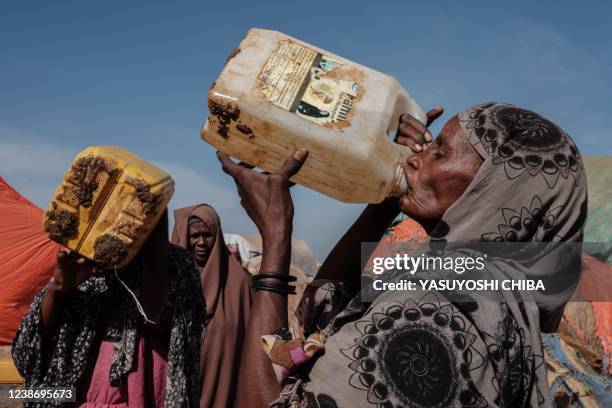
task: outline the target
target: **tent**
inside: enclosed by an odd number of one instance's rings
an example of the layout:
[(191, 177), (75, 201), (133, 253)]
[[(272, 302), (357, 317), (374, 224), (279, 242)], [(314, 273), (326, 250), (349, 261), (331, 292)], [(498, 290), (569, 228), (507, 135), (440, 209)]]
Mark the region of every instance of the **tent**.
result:
[(0, 177), (0, 249), (0, 317), (0, 346), (11, 344), (16, 330), (22, 317), (26, 312), (35, 295), (49, 280), (52, 275), (55, 263), (55, 257), (60, 245), (50, 240), (42, 228), (42, 219), (43, 211), (13, 189), (4, 179)]

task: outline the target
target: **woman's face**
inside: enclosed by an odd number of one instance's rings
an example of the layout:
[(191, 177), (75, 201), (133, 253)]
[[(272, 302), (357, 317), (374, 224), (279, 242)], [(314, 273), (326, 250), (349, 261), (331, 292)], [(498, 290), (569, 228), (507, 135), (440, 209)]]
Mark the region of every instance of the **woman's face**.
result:
[(404, 170), (409, 187), (409, 191), (400, 198), (400, 207), (403, 212), (417, 220), (428, 222), (440, 220), (448, 208), (461, 196), (476, 174), (482, 162), (481, 157), (469, 142), (461, 129), (458, 118), (454, 116), (446, 124), (432, 144), (423, 151), (409, 156)]
[(203, 267), (205, 266), (215, 242), (216, 237), (212, 228), (202, 221), (198, 221), (189, 225), (189, 250), (194, 256), (199, 266)]

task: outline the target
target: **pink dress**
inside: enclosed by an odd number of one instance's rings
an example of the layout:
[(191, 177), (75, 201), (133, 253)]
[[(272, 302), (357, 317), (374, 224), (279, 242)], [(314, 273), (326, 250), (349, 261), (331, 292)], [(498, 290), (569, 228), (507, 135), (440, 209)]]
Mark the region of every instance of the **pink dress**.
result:
[(89, 381), (85, 380), (79, 387), (77, 394), (79, 407), (94, 408), (163, 407), (164, 402), (167, 367), (167, 347), (162, 344), (157, 334), (149, 330), (145, 330), (144, 334), (140, 334), (137, 344), (137, 350), (134, 360), (134, 369), (128, 374), (126, 383), (119, 387), (112, 387), (109, 380), (109, 373), (112, 362), (114, 347), (113, 343), (109, 341), (102, 341), (95, 366), (89, 370)]

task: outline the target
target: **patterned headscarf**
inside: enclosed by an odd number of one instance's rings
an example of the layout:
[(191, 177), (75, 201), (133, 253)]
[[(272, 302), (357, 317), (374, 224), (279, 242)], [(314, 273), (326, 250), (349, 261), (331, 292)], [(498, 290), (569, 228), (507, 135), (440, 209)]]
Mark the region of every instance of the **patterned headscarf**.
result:
[(566, 133), (542, 116), (511, 105), (490, 103), (475, 106), (458, 115), (464, 134), (484, 160), (464, 194), (447, 210), (429, 238), (434, 247), (471, 242), (522, 242), (529, 249), (524, 257), (509, 262), (495, 257), (488, 260), (485, 277), (499, 279), (526, 277), (563, 283), (542, 293), (511, 291), (474, 292), (460, 300), (446, 291), (422, 290), (398, 291), (377, 291), (367, 303), (362, 296), (372, 288), (365, 284), (361, 293), (351, 298), (343, 281), (313, 281), (302, 299), (299, 315), (307, 333), (319, 328), (325, 341), (325, 350), (306, 371), (289, 378), (274, 407), (332, 407), (339, 406), (394, 407), (402, 406), (437, 408), (452, 406), (488, 407), (493, 406), (551, 406), (540, 332), (556, 328), (563, 306), (572, 294), (580, 274), (579, 251), (566, 250), (565, 242), (579, 248), (586, 216), (587, 195), (584, 169), (576, 146)]
[[(499, 103), (488, 103), (477, 105), (459, 114), (460, 125), (471, 143), (484, 161), (475, 177), (464, 193), (445, 213), (442, 220), (430, 235), (432, 239), (453, 242), (483, 241), (488, 242), (547, 242), (536, 245), (537, 251), (524, 266), (528, 268), (528, 277), (559, 283), (557, 287), (548, 289), (546, 294), (536, 294), (535, 299), (540, 309), (540, 322), (544, 331), (554, 331), (560, 319), (564, 305), (572, 295), (580, 276), (580, 252), (576, 250), (582, 238), (587, 212), (587, 194), (586, 177), (580, 153), (572, 139), (554, 123), (535, 113), (512, 105)], [(559, 246), (559, 243), (578, 243), (567, 250), (568, 246)]]

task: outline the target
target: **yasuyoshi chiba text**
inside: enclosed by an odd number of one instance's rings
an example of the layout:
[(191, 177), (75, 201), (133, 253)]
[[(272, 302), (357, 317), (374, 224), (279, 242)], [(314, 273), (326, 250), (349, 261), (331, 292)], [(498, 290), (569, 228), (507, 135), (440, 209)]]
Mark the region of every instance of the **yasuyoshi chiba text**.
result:
[(431, 291), (435, 290), (462, 291), (489, 291), (508, 290), (531, 291), (545, 291), (545, 287), (542, 280), (532, 280), (528, 279), (508, 280), (483, 279), (481, 280), (459, 279), (416, 279), (412, 280), (408, 279), (403, 279), (391, 282), (385, 282), (379, 279), (372, 282), (374, 290), (381, 291), (391, 290), (398, 291), (409, 291), (418, 290)]

